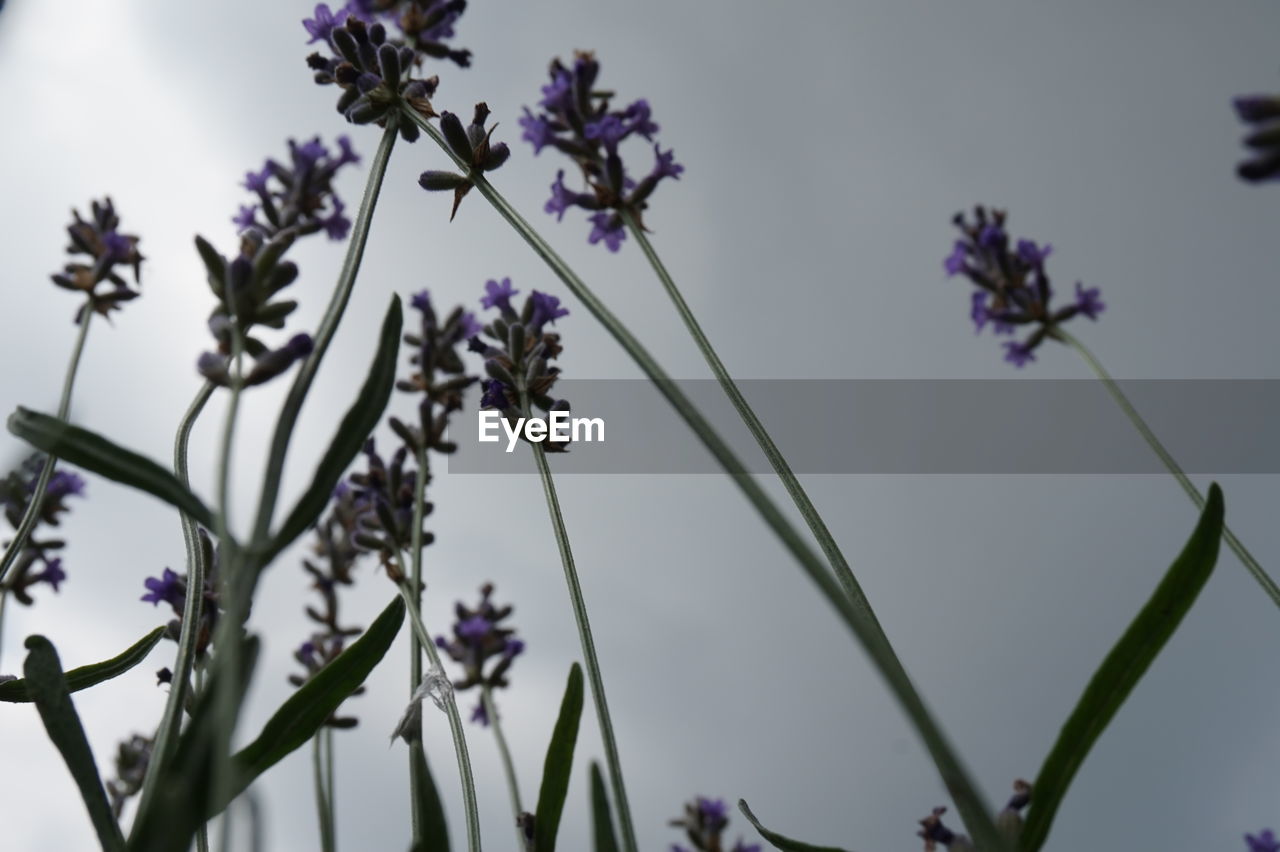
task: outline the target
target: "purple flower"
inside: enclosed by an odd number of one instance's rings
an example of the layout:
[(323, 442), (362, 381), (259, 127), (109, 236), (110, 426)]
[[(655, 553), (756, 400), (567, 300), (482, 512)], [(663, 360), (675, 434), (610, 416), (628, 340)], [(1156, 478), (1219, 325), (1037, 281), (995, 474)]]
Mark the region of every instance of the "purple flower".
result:
[(530, 299), (533, 305), (532, 314), (529, 324), (539, 329), (548, 322), (553, 323), (556, 319), (570, 314), (568, 309), (560, 306), (560, 302), (558, 298), (535, 290), (531, 292)]
[(732, 852), (761, 852), (762, 847), (758, 844), (745, 844), (740, 838), (735, 844), (731, 851)]
[(523, 640), (515, 639), (508, 639), (502, 653), (508, 659), (513, 658), (523, 652), (525, 648), (525, 644)]
[(975, 333), (980, 333), (984, 327), (992, 318), (987, 306), (989, 295), (985, 291), (977, 290), (972, 295), (971, 317), (975, 325)]
[(351, 227), (351, 221), (342, 214), (346, 206), (338, 197), (333, 196), (333, 210), (329, 216), (318, 221), (330, 239), (335, 241), (345, 239)]
[[(58, 504), (68, 496), (84, 496), (85, 482), (83, 478), (77, 474), (59, 469), (53, 473), (48, 483), (45, 494), (45, 500)], [(34, 492), (36, 481), (30, 482), (29, 491)]]
[(1262, 831), (1259, 835), (1246, 834), (1244, 838), (1249, 847), (1248, 852), (1280, 852), (1280, 843), (1273, 832), (1269, 829)]
[(481, 334), (483, 330), (482, 326), (473, 312), (468, 311), (462, 314), (460, 320), (460, 338), (469, 340)]
[(626, 232), (621, 218), (609, 211), (603, 211), (589, 216), (589, 221), (593, 224), (593, 228), (588, 238), (588, 242), (593, 245), (603, 240), (610, 252), (618, 252), (626, 236)]
[(564, 184), (564, 170), (559, 170), (555, 181), (551, 186), (552, 196), (544, 206), (545, 212), (557, 215), (557, 220), (562, 221), (564, 213), (572, 206), (584, 206), (591, 205), (594, 200), (592, 196), (582, 193), (578, 193), (567, 189)]
[(510, 277), (502, 279), (501, 283), (494, 280), (487, 281), (485, 285), (486, 293), (480, 300), (483, 308), (490, 309), (496, 306), (505, 314), (512, 312), (510, 299), (521, 291), (513, 289)]
[(296, 165), (301, 168), (314, 167), (319, 161), (328, 157), (329, 152), (317, 136), (300, 146), (293, 140), (288, 140), (291, 153)]
[(327, 4), (321, 3), (316, 6), (313, 19), (306, 19), (302, 21), (304, 27), (311, 36), (307, 43), (313, 43), (317, 41), (328, 41), (332, 31), (344, 22), (347, 10), (345, 6), (340, 8), (338, 16), (332, 12)]
[(984, 248), (989, 249), (997, 249), (1001, 247), (1007, 238), (1003, 230), (1000, 226), (993, 224), (988, 224), (982, 228), (978, 238), (978, 244)]
[(1041, 267), (1052, 251), (1052, 245), (1046, 244), (1041, 250), (1034, 241), (1023, 239), (1017, 241), (1017, 254), (1028, 265), (1034, 267)]
[(611, 114), (607, 114), (598, 121), (587, 124), (584, 129), (585, 139), (598, 140), (608, 147), (614, 147), (625, 138), (629, 131), (619, 116)]
[(267, 188), (267, 182), (273, 174), (271, 161), (267, 161), (259, 172), (247, 172), (243, 185), (246, 189), (256, 192), (266, 192)]
[(471, 722), (480, 724), (487, 727), (489, 724), (489, 719), (483, 698), (481, 699), (472, 710), (470, 718)]
[(512, 406), (506, 393), (507, 389), (503, 383), (495, 379), (489, 379), (482, 382), (483, 393), (480, 403), (480, 408), (489, 408), (504, 410)]
[(543, 96), (539, 105), (549, 109), (563, 109), (572, 105), (573, 75), (565, 69), (561, 69), (557, 72), (553, 71), (552, 81), (541, 89)]
[(1034, 348), (1024, 343), (1016, 341), (1008, 341), (1003, 344), (1006, 350), (1004, 360), (1013, 364), (1020, 369), (1028, 363), (1036, 360), (1034, 353)]
[(60, 590), (60, 584), (68, 577), (62, 567), (62, 559), (56, 557), (45, 561), (45, 568), (31, 579), (31, 582), (44, 582), (50, 585), (56, 593)]
[(651, 111), (649, 103), (644, 99), (639, 99), (631, 104), (623, 115), (632, 122), (630, 130), (651, 141), (653, 135), (658, 132), (659, 126), (651, 120)]
[(336, 169), (344, 165), (351, 164), (357, 164), (362, 160), (352, 146), (350, 138), (345, 135), (341, 135), (336, 138), (340, 151), (339, 156), (335, 162), (334, 167)]
[(236, 225), (239, 231), (244, 231), (254, 226), (256, 213), (258, 205), (241, 205), (238, 214), (232, 218), (232, 222)]
[(964, 272), (966, 262), (968, 255), (966, 244), (962, 241), (957, 240), (954, 244), (952, 252), (944, 260), (943, 266), (948, 276), (953, 276)]
[(421, 312), (426, 313), (432, 311), (430, 298), (428, 290), (424, 289), (415, 294), (411, 299), (411, 307)]
[(481, 616), (475, 616), (459, 622), (455, 628), (458, 636), (466, 640), (473, 642), (480, 640), (487, 636), (493, 628), (492, 622)]
[(1076, 305), (1080, 313), (1095, 321), (1100, 313), (1105, 309), (1105, 305), (1100, 299), (1100, 288), (1084, 288), (1081, 282), (1075, 283)]
[(523, 129), (522, 139), (532, 144), (536, 155), (554, 139), (554, 133), (548, 121), (542, 117), (533, 115), (527, 107), (524, 107), (524, 116), (517, 120)]
[(132, 247), (132, 242), (126, 237), (113, 230), (103, 233), (103, 242), (109, 259), (114, 262), (126, 262)]
[(684, 172), (684, 167), (674, 161), (674, 150), (662, 152), (656, 143), (654, 147), (655, 157), (655, 164), (652, 174), (655, 179), (667, 177), (677, 179)]
[(184, 602), (186, 583), (185, 577), (179, 575), (168, 568), (164, 568), (160, 578), (150, 577), (145, 579), (144, 584), (149, 591), (140, 599), (145, 602), (150, 602), (157, 606), (162, 601), (168, 603), (176, 609), (181, 608)]

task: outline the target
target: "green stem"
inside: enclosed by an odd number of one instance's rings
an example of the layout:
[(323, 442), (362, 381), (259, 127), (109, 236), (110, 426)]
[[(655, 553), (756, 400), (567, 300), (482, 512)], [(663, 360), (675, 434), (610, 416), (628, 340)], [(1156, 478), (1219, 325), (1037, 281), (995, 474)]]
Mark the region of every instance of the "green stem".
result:
[[(180, 519), (186, 553), (187, 583), (178, 646), (169, 693), (142, 788), (139, 811), (146, 807), (153, 793), (160, 766), (164, 765), (178, 738), (190, 679), (193, 673), (205, 579), (204, 551), (199, 540), (198, 524), (184, 513), (180, 513)], [(199, 391), (181, 420), (175, 437), (174, 452), (174, 471), (180, 482), (189, 488), (189, 440), (194, 425), (212, 394), (215, 385), (206, 382)]]
[(524, 835), (520, 825), (520, 819), (523, 812), (518, 782), (511, 754), (501, 726), (501, 720), (488, 683), (481, 684), (483, 706), (495, 738), (503, 765), (513, 810), (518, 841), (516, 848), (522, 848), (524, 841)]
[(704, 332), (676, 284), (641, 227), (630, 213), (623, 212), (622, 218), (654, 270), (693, 339), (726, 395), (764, 453), (815, 537), (846, 594), (868, 619), (876, 622), (876, 617), (840, 548), (814, 505), (765, 427), (741, 392)]
[[(1084, 360), (1101, 381), (1114, 400), (1185, 492), (1197, 509), (1203, 510), (1205, 502), (1204, 496), (1177, 463), (1098, 359), (1075, 337), (1059, 327), (1054, 329), (1052, 335), (1075, 350)], [(1223, 539), (1274, 603), (1280, 607), (1280, 588), (1231, 530), (1224, 524), (1223, 529)]]
[(337, 841), (336, 818), (337, 814), (334, 745), (334, 733), (332, 728), (326, 726), (322, 732), (324, 739), (326, 788), (328, 795), (328, 811), (327, 816), (330, 836), (336, 848)]
[[(472, 769), (464, 731), (452, 687), (444, 690), (443, 700), (453, 739), (461, 782), (467, 822), (469, 852), (481, 852), (479, 815)], [(422, 620), (419, 609), (407, 585), (401, 581), (397, 586), (406, 604), (412, 628), (428, 656), (432, 670), (444, 671), (438, 653)], [(420, 548), (415, 548), (415, 552), (420, 554)], [(415, 528), (420, 531), (420, 524)]]
[[(421, 608), (422, 590), (422, 530), (425, 511), (425, 487), (429, 474), (427, 449), (424, 445), (417, 457), (418, 474), (415, 479), (411, 552), (410, 591), (419, 612)], [(427, 781), (422, 775), (422, 767), (426, 764), (420, 724), (416, 736), (412, 736), (409, 744), (411, 809), (414, 849), (424, 849), (426, 841), (419, 804), (426, 788)], [(410, 693), (414, 692), (423, 679), (422, 658), (423, 647), (416, 631), (410, 631)]]
[[(0, 583), (4, 582), (12, 565), (25, 546), (38, 521), (43, 501), (57, 461), (53, 455), (47, 455), (30, 500), (13, 538), (0, 560)], [(79, 328), (65, 376), (57, 415), (58, 419), (66, 421), (68, 415), (73, 388), (93, 312), (91, 302), (87, 302), (81, 310)]]
[(397, 120), (391, 116), (372, 162), (362, 201), (354, 222), (346, 255), (329, 304), (313, 338), (313, 350), (300, 367), (286, 398), (272, 438), (252, 540), (256, 545), (267, 541), (280, 486), (286, 455), (298, 416), (324, 356), (341, 320), (352, 293), (362, 260), (379, 194), (397, 134)]
[(326, 788), (326, 779), (323, 736), (325, 732), (321, 730), (312, 737), (313, 749), (313, 777), (322, 852), (334, 852), (335, 848), (332, 825), (330, 821), (332, 805), (329, 792)]
[[(865, 617), (864, 608), (853, 604), (832, 577), (828, 567), (750, 475), (727, 444), (642, 345), (536, 231), (482, 175), (473, 176), (476, 189), (499, 212), (625, 350), (717, 460), (837, 612), (871, 658), (923, 740), (966, 825), (981, 849), (1002, 850), (1008, 846), (998, 833), (986, 805), (955, 752), (915, 688), (877, 621)], [(416, 114), (405, 113), (463, 169), (469, 167), (452, 152), (438, 130)]]
[[(580, 585), (568, 536), (551, 472), (541, 443), (533, 443), (532, 447), (542, 483), (546, 501), (560, 555), (578, 630), (598, 721), (605, 750), (606, 764), (614, 794), (624, 848), (629, 852), (637, 852), (638, 848), (627, 795), (625, 790), (616, 741), (583, 593)], [(527, 402), (524, 409), (528, 417)]]

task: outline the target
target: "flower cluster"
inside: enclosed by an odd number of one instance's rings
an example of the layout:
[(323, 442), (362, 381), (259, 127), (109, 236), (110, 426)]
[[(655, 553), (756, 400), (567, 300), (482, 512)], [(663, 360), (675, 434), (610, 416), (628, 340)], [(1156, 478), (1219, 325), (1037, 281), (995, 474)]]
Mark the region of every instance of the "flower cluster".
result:
[(393, 416), (389, 424), (415, 458), (428, 449), (445, 454), (456, 451), (456, 444), (445, 439), (449, 418), (453, 413), (462, 409), (464, 390), (477, 381), (477, 377), (467, 375), (459, 347), (466, 341), (480, 333), (481, 329), (473, 314), (456, 306), (441, 323), (426, 289), (412, 296), (411, 306), (418, 311), (420, 318), (419, 331), (404, 334), (404, 342), (413, 349), (410, 359), (413, 370), (409, 378), (397, 381), (396, 388), (403, 392), (421, 394), (418, 423), (410, 425)]
[[(671, 826), (684, 829), (688, 840), (693, 850), (700, 852), (719, 852), (724, 848), (722, 836), (728, 825), (727, 807), (723, 800), (699, 796), (686, 804), (684, 817), (669, 822)], [(731, 852), (760, 852), (761, 848), (758, 844), (746, 844), (740, 837), (732, 847)], [(671, 852), (689, 852), (689, 848), (673, 843)]]
[(1242, 179), (1252, 182), (1262, 182), (1280, 177), (1280, 95), (1248, 95), (1235, 98), (1233, 104), (1240, 120), (1250, 126), (1250, 134), (1244, 138), (1244, 145), (1254, 151), (1254, 157), (1239, 164), (1236, 171)]
[(340, 169), (349, 164), (358, 164), (360, 159), (346, 136), (337, 137), (338, 153), (334, 155), (317, 136), (301, 144), (292, 138), (288, 140), (290, 163), (285, 165), (272, 158), (266, 159), (260, 170), (247, 172), (242, 186), (257, 196), (257, 204), (242, 205), (232, 221), (241, 232), (254, 230), (268, 240), (288, 230), (298, 236), (324, 231), (331, 240), (344, 240), (352, 224), (345, 214), (345, 205), (333, 190), (333, 180)]
[[(934, 852), (939, 844), (954, 852), (972, 852), (976, 848), (967, 836), (953, 832), (942, 823), (941, 817), (946, 811), (945, 807), (933, 808), (930, 815), (919, 821), (921, 827), (916, 835), (924, 840), (924, 852)], [(1022, 824), (1021, 812), (1030, 803), (1032, 788), (1028, 782), (1020, 779), (1014, 782), (1014, 793), (997, 816), (996, 821), (997, 830), (1005, 837), (1014, 840), (1021, 834)]]
[[(36, 538), (40, 526), (57, 527), (68, 508), (65, 501), (72, 496), (84, 497), (85, 483), (81, 476), (63, 469), (54, 469), (36, 514), (36, 525), (12, 565), (10, 575), (2, 587), (24, 605), (32, 605), (31, 588), (42, 583), (49, 585), (56, 593), (66, 576), (61, 557), (54, 555), (66, 545), (61, 539)], [(45, 460), (43, 455), (35, 454), (25, 460), (19, 467), (0, 480), (0, 501), (7, 521), (16, 531), (30, 506)]]
[(1034, 352), (1045, 339), (1054, 336), (1056, 328), (1079, 314), (1095, 321), (1106, 306), (1100, 300), (1098, 288), (1085, 288), (1077, 281), (1073, 302), (1055, 311), (1051, 306), (1053, 293), (1044, 264), (1053, 247), (1020, 238), (1013, 247), (1005, 226), (1006, 212), (976, 206), (972, 223), (961, 212), (952, 220), (962, 235), (942, 264), (948, 276), (964, 275), (978, 288), (972, 295), (971, 316), (978, 333), (989, 324), (996, 335), (1014, 335), (1019, 328), (1032, 329), (1025, 339), (1004, 341), (1005, 359), (1019, 368), (1036, 359)]
[(485, 128), (490, 111), (485, 102), (476, 104), (471, 123), (464, 128), (459, 118), (448, 110), (440, 116), (441, 131), (450, 149), (468, 167), (468, 173), (464, 175), (448, 171), (427, 170), (420, 175), (419, 186), (429, 191), (453, 191), (454, 199), (450, 220), (455, 216), (462, 199), (471, 189), (477, 176), (500, 168), (510, 156), (510, 150), (506, 143), (492, 144), (490, 138), (496, 126)]
[[(135, 285), (140, 284), (140, 266), (144, 258), (138, 250), (139, 237), (119, 232), (120, 220), (109, 197), (91, 203), (91, 219), (83, 220), (77, 210), (72, 210), (74, 221), (67, 228), (71, 243), (66, 250), (69, 255), (87, 255), (93, 262), (69, 261), (61, 272), (50, 277), (57, 286), (86, 294), (88, 301), (86, 308), (78, 309), (75, 318), (77, 324), (86, 318), (85, 310), (90, 310), (106, 316), (126, 302), (139, 296), (140, 292), (132, 290), (116, 267), (131, 267)], [(109, 283), (111, 288), (98, 290), (103, 281)]]
[[(522, 138), (531, 143), (536, 154), (550, 146), (571, 158), (579, 167), (586, 184), (585, 193), (566, 188), (563, 169), (558, 174), (545, 209), (561, 220), (570, 206), (587, 210), (592, 228), (588, 239), (591, 244), (603, 241), (610, 251), (618, 252), (626, 234), (622, 213), (628, 213), (640, 224), (650, 196), (664, 178), (678, 179), (684, 168), (675, 162), (673, 150), (663, 151), (654, 139), (659, 127), (652, 119), (650, 105), (645, 99), (636, 100), (624, 109), (610, 109), (612, 93), (595, 89), (600, 66), (592, 53), (578, 52), (570, 68), (557, 59), (550, 64), (550, 83), (543, 87), (537, 115), (526, 108), (519, 124), (525, 129)], [(638, 180), (628, 173), (621, 154), (621, 143), (635, 136), (652, 144), (654, 161), (648, 173)]]
[[(401, 446), (392, 455), (389, 463), (378, 453), (374, 438), (369, 438), (363, 450), (367, 463), (366, 470), (351, 474), (349, 479), (356, 516), (352, 542), (364, 550), (378, 553), (384, 566), (395, 583), (402, 581), (399, 554), (413, 545), (414, 501), (418, 471), (406, 465), (410, 461), (408, 447)], [(433, 542), (433, 535), (424, 529), (422, 533), (423, 547)], [(422, 509), (424, 519), (433, 507), (427, 502)]]
[[(220, 613), (219, 580), (219, 559), (220, 553), (205, 530), (199, 529), (198, 542), (205, 567), (199, 611), (198, 629), (195, 633), (195, 652), (197, 661), (203, 659), (213, 639)], [(188, 587), (187, 573), (180, 574), (166, 567), (159, 577), (148, 577), (143, 581), (147, 592), (139, 599), (157, 606), (163, 602), (170, 606), (175, 616), (168, 624), (166, 637), (176, 642), (180, 639), (184, 608)], [(162, 683), (169, 682), (172, 673), (165, 669), (157, 675)]]
[[(485, 309), (497, 309), (500, 315), (482, 329), (484, 334), (499, 344), (491, 346), (478, 336), (471, 338), (469, 348), (485, 357), (485, 369), (490, 378), (482, 382), (483, 392), (480, 407), (499, 410), (507, 420), (514, 421), (528, 414), (531, 405), (548, 412), (570, 410), (568, 401), (552, 399), (550, 392), (561, 370), (548, 364), (562, 352), (559, 335), (544, 328), (570, 312), (561, 306), (558, 298), (533, 290), (518, 313), (510, 300), (521, 291), (514, 289), (508, 277), (501, 281), (489, 280), (486, 284), (486, 295), (479, 300)], [(547, 452), (567, 452), (567, 443), (548, 440), (541, 444)]]
[(1280, 852), (1280, 841), (1270, 829), (1260, 831), (1259, 835), (1246, 834), (1244, 838), (1248, 846), (1248, 852)]
[[(331, 51), (328, 57), (315, 52), (306, 58), (317, 85), (337, 85), (342, 90), (335, 108), (352, 123), (385, 125), (403, 105), (428, 118), (436, 115), (430, 102), (438, 85), (438, 77), (420, 79), (412, 77), (413, 69), (421, 64), (423, 53), (401, 40), (389, 38), (385, 23), (371, 21), (372, 13), (349, 6), (334, 14), (326, 4), (316, 6), (315, 18), (302, 22), (314, 41), (323, 41)], [(451, 51), (439, 41), (430, 41), (430, 33), (452, 32), (452, 22), (460, 12), (436, 9), (437, 23), (420, 31), (428, 36), (428, 43), (441, 46), (447, 56), (464, 65), (470, 56), (467, 51)], [(397, 125), (401, 137), (411, 143), (419, 137), (419, 130), (412, 122), (402, 121)]]
[(154, 746), (154, 738), (134, 733), (130, 738), (119, 743), (115, 760), (116, 770), (116, 778), (105, 784), (115, 818), (120, 819), (127, 800), (141, 791)]
[[(352, 572), (361, 553), (352, 540), (360, 510), (354, 492), (348, 484), (342, 483), (335, 489), (329, 511), (315, 526), (313, 552), (319, 564), (304, 557), (303, 567), (313, 580), (312, 589), (322, 598), (323, 610), (307, 605), (304, 612), (317, 626), (311, 637), (294, 652), (295, 659), (305, 668), (305, 675), (290, 674), (289, 681), (296, 686), (301, 686), (342, 652), (346, 640), (361, 633), (363, 628), (342, 626), (340, 622), (338, 588), (353, 585)], [(352, 717), (341, 717), (334, 713), (326, 720), (325, 725), (337, 728), (354, 728), (358, 721)], [(364, 688), (359, 687), (351, 695), (363, 694)]]
[[(298, 306), (295, 300), (274, 300), (278, 293), (296, 280), (298, 273), (297, 265), (281, 258), (297, 238), (299, 231), (286, 228), (267, 241), (260, 230), (250, 229), (243, 234), (239, 255), (231, 261), (225, 258), (200, 236), (195, 239), (206, 269), (208, 284), (219, 302), (208, 319), (208, 326), (217, 343), (216, 351), (202, 353), (196, 368), (208, 380), (222, 387), (238, 382), (243, 386), (257, 385), (279, 376), (312, 351), (313, 343), (308, 334), (295, 334), (283, 346), (272, 349), (250, 333), (257, 325), (282, 329), (286, 319)], [(254, 361), (252, 367), (233, 378), (234, 339), (239, 336), (245, 351)]]
[[(438, 635), (435, 644), (463, 667), (464, 677), (452, 684), (460, 691), (478, 686), (486, 690), (509, 686), (506, 676), (515, 657), (524, 651), (524, 642), (514, 637), (515, 630), (500, 625), (514, 611), (511, 605), (497, 607), (489, 600), (495, 588), (487, 582), (481, 589), (481, 599), (477, 608), (469, 608), (459, 601), (455, 606), (456, 620), (452, 628), (453, 639)], [(490, 723), (483, 696), (472, 712), (471, 721), (485, 725)], [(496, 662), (485, 672), (490, 661)]]

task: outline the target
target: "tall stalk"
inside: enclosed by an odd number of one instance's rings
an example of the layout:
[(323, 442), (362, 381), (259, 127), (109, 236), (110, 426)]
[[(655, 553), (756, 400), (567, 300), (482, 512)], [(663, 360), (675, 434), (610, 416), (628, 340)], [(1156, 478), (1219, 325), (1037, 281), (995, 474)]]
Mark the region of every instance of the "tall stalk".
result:
[[(861, 592), (855, 601), (835, 582), (828, 567), (750, 475), (732, 450), (644, 347), (537, 232), (481, 174), (471, 175), (476, 190), (490, 203), (626, 351), (715, 458), (837, 612), (871, 658), (925, 744), (968, 829), (981, 849), (1004, 850), (1008, 845), (996, 829), (989, 810), (953, 748), (915, 688)], [(470, 167), (453, 153), (438, 130), (419, 115), (408, 116), (465, 171)]]
[[(1075, 337), (1060, 327), (1055, 327), (1051, 334), (1077, 352), (1096, 375), (1128, 419), (1172, 475), (1198, 510), (1203, 510), (1205, 497), (1185, 473), (1169, 451), (1164, 446), (1099, 360)], [(1280, 607), (1280, 588), (1234, 533), (1224, 523), (1223, 530), (1223, 539), (1274, 603)]]
[[(821, 548), (845, 593), (855, 602), (863, 598), (860, 587), (844, 555), (824, 521), (765, 427), (741, 392), (701, 327), (674, 280), (657, 254), (647, 236), (631, 214), (624, 212), (622, 218), (654, 270), (693, 339), (723, 390), (779, 477)], [(874, 619), (874, 614), (868, 605), (867, 616)]]
[(517, 849), (521, 848), (524, 842), (524, 835), (520, 823), (523, 810), (515, 767), (507, 741), (501, 725), (501, 719), (489, 685), (481, 682), (481, 701), (498, 748), (505, 775), (512, 807), (517, 836)]
[[(28, 505), (13, 538), (0, 560), (0, 584), (4, 581), (13, 563), (26, 544), (38, 520), (42, 503), (57, 461), (53, 455), (47, 455), (38, 477)], [(91, 318), (94, 312), (91, 299), (81, 308), (79, 328), (65, 375), (57, 415), (58, 419), (65, 421), (69, 413), (72, 391), (86, 340)]]

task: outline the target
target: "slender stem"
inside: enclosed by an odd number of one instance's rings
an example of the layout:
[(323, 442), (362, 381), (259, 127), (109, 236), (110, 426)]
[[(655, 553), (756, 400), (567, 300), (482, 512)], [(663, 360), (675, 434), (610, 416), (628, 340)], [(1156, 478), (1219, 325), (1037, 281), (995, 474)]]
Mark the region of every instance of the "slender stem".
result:
[(372, 161), (362, 201), (354, 222), (346, 256), (328, 306), (313, 339), (313, 350), (300, 367), (286, 398), (272, 438), (252, 540), (256, 544), (266, 541), (278, 496), (284, 465), (293, 431), (301, 409), (351, 296), (364, 253), (375, 208), (397, 134), (397, 121), (394, 114), (388, 122), (381, 141)]
[[(0, 560), (0, 584), (4, 581), (15, 560), (26, 544), (38, 521), (43, 501), (57, 461), (53, 455), (47, 455), (27, 507), (13, 538)], [(91, 302), (86, 302), (80, 312), (79, 328), (65, 375), (57, 415), (58, 419), (65, 421), (68, 416), (73, 388), (93, 312)]]
[[(1002, 850), (1009, 846), (996, 829), (986, 804), (959, 758), (918, 693), (877, 621), (865, 615), (870, 606), (865, 600), (855, 605), (832, 577), (828, 567), (751, 476), (731, 449), (644, 347), (537, 232), (481, 174), (472, 177), (477, 190), (519, 234), (626, 351), (725, 470), (767, 524), (816, 585), (866, 651), (923, 740), (968, 829), (981, 849)], [(405, 113), (463, 169), (469, 166), (457, 158), (436, 128), (414, 113)]]
[[(422, 555), (423, 551), (422, 530), (425, 511), (425, 488), (429, 473), (427, 448), (423, 446), (417, 456), (418, 473), (415, 479), (413, 502), (413, 527), (411, 543), (411, 559), (410, 590), (417, 608), (421, 611), (422, 589)], [(422, 767), (426, 764), (420, 724), (415, 736), (411, 737), (409, 745), (411, 809), (414, 849), (426, 848), (425, 828), (421, 820), (420, 798), (426, 789), (426, 780), (422, 775)], [(416, 632), (410, 631), (410, 693), (414, 692), (422, 681), (422, 644)]]
[[(194, 665), (205, 579), (204, 552), (199, 539), (198, 524), (185, 513), (180, 513), (180, 519), (186, 553), (187, 583), (178, 646), (169, 693), (145, 776), (139, 806), (140, 811), (152, 796), (160, 766), (164, 765), (178, 738), (189, 684)], [(179, 424), (174, 443), (174, 474), (184, 486), (190, 486), (188, 446), (192, 429), (212, 394), (215, 385), (206, 382), (198, 392)]]
[(830, 563), (836, 578), (854, 605), (862, 609), (868, 619), (877, 620), (843, 553), (811, 500), (767, 430), (741, 392), (701, 327), (674, 280), (657, 254), (647, 236), (631, 214), (623, 212), (623, 219), (660, 280), (689, 332), (722, 388), (784, 485)]
[(210, 852), (210, 845), (208, 833), (208, 825), (202, 823), (199, 827), (196, 836), (196, 844), (197, 852)]
[(322, 732), (324, 740), (326, 788), (328, 793), (328, 815), (329, 831), (336, 848), (337, 842), (336, 817), (337, 812), (334, 746), (334, 733), (332, 728), (326, 726)]
[[(479, 814), (470, 759), (464, 731), (452, 687), (443, 690), (443, 700), (453, 739), (462, 787), (468, 834), (468, 849), (472, 852), (481, 852)], [(438, 653), (422, 620), (416, 601), (405, 583), (398, 583), (397, 587), (405, 601), (412, 628), (428, 656), (432, 669), (443, 671)]]
[(325, 731), (319, 731), (312, 737), (313, 749), (313, 777), (322, 852), (334, 852), (335, 848), (332, 825), (330, 821), (332, 806), (330, 791), (326, 789), (326, 780), (323, 736)]
[(585, 602), (552, 475), (541, 443), (533, 443), (532, 447), (542, 483), (548, 510), (559, 550), (581, 644), (604, 747), (607, 768), (614, 794), (624, 848), (629, 852), (637, 852), (638, 848), (627, 795), (625, 790), (616, 741)]
[(509, 747), (501, 726), (500, 716), (490, 688), (487, 683), (481, 683), (482, 701), (490, 727), (494, 734), (504, 769), (515, 820), (518, 841), (516, 849), (521, 848), (524, 841), (524, 834), (519, 824), (523, 810), (519, 789), (518, 781)]
[[(1076, 351), (1085, 361), (1101, 381), (1114, 400), (1185, 492), (1197, 509), (1203, 509), (1205, 498), (1147, 424), (1116, 382), (1090, 350), (1072, 335), (1059, 327), (1054, 329), (1053, 335)], [(1280, 588), (1231, 530), (1223, 525), (1223, 539), (1274, 603), (1280, 606)]]

